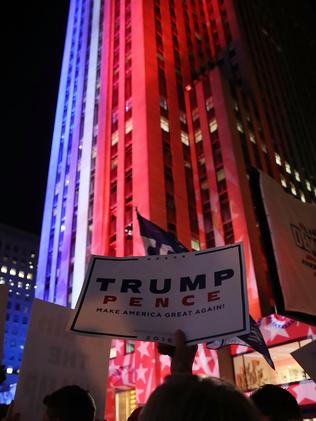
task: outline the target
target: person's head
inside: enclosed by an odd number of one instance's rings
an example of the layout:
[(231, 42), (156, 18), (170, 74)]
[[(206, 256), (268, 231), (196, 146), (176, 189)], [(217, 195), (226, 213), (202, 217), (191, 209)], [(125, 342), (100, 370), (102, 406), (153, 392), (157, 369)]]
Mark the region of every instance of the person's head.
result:
[(266, 384), (252, 393), (251, 398), (257, 407), (266, 419), (270, 421), (301, 421), (301, 417), (300, 408), (296, 400), (291, 393), (281, 387), (270, 384)]
[(70, 386), (66, 386), (45, 397), (43, 403), (46, 407), (45, 421), (74, 421), (72, 420), (81, 421), (94, 421), (96, 408), (94, 400), (90, 393), (75, 384)]
[(240, 392), (232, 385), (217, 379), (203, 378), (191, 375), (176, 375), (168, 377), (165, 383), (157, 388), (150, 396), (139, 417), (140, 421), (206, 421), (258, 421), (258, 413), (251, 401)]

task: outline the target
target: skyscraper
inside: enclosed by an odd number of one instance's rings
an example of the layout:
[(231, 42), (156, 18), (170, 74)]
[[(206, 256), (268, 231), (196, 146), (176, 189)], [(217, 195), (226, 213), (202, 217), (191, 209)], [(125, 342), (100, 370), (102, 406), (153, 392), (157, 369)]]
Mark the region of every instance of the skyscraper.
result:
[[(302, 96), (291, 76), (288, 51), (284, 45), (292, 36), (276, 26), (278, 15), (269, 16), (269, 10), (262, 1), (204, 0), (71, 0), (70, 5), (47, 188), (39, 258), (37, 296), (64, 305), (75, 306), (84, 277), (85, 269), (90, 253), (119, 256), (143, 254), (134, 209), (135, 205), (143, 215), (174, 234), (185, 245), (194, 249), (217, 246), (242, 240), (245, 244), (248, 289), (251, 313), (256, 319), (273, 312), (273, 300), (248, 178), (250, 167), (255, 166), (271, 175), (293, 194), (303, 201), (316, 201), (315, 152), (308, 118), (304, 116)], [(158, 380), (159, 363), (154, 371)]]
[(8, 289), (8, 295), (5, 328), (5, 334), (3, 348), (3, 357), (2, 361), (6, 368), (7, 376), (5, 383), (1, 385), (0, 394), (0, 398), (1, 402), (6, 400), (4, 396), (8, 395), (8, 400), (10, 403), (10, 388), (16, 385), (19, 371), (21, 363), (32, 302), (35, 294), (35, 285), (38, 245), (39, 238), (32, 234), (6, 225), (0, 224), (0, 285), (6, 285)]

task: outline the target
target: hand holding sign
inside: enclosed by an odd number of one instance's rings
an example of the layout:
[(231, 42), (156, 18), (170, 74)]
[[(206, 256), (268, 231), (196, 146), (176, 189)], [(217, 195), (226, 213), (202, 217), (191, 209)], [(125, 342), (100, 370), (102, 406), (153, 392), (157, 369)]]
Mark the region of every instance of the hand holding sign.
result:
[(171, 357), (171, 374), (192, 374), (192, 368), (195, 356), (198, 348), (197, 345), (192, 345), (190, 346), (186, 345), (186, 338), (184, 332), (181, 330), (177, 330), (175, 334), (175, 346), (164, 344), (158, 343), (158, 352), (162, 355), (167, 355)]

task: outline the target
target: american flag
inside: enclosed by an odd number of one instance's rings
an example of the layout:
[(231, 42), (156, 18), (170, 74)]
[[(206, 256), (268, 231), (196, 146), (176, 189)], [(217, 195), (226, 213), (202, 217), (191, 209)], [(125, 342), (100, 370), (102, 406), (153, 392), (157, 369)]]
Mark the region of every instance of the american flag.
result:
[[(140, 214), (137, 210), (137, 215), (140, 228), (140, 233), (143, 240), (145, 251), (147, 255), (163, 255), (177, 253), (189, 252), (189, 250), (176, 239), (172, 234), (165, 231), (155, 224), (140, 215)], [(224, 346), (231, 345), (239, 345), (249, 347), (258, 352), (263, 356), (271, 368), (275, 369), (274, 364), (270, 355), (269, 350), (265, 342), (262, 334), (254, 319), (249, 314), (250, 320), (250, 333), (236, 337), (223, 340), (219, 340), (207, 343), (206, 346), (210, 349), (217, 349)]]

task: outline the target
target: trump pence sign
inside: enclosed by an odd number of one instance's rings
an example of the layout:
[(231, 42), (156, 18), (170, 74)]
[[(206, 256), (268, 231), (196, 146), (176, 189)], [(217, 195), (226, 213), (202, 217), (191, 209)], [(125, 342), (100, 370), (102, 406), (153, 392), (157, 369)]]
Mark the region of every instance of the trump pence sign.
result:
[(173, 343), (174, 332), (178, 329), (182, 329), (186, 335), (188, 343), (199, 343), (249, 333), (249, 320), (242, 244), (238, 243), (229, 246), (201, 251), (159, 256), (133, 257), (116, 258), (112, 257), (92, 256), (84, 284), (76, 308), (75, 315), (69, 325), (71, 331), (83, 334), (102, 335), (128, 339)]

